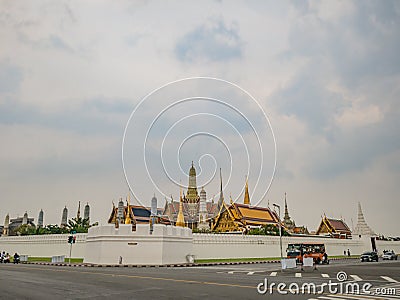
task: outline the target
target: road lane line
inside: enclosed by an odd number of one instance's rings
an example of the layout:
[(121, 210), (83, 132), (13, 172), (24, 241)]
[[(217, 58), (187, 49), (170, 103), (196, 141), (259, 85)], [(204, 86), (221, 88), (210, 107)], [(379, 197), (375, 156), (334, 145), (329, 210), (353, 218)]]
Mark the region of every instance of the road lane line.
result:
[(392, 277), (384, 276), (379, 276), (382, 278), (390, 282), (397, 283), (398, 283), (398, 281), (394, 279), (390, 278)]
[(351, 277), (356, 281), (362, 281), (362, 280), (359, 276), (355, 275), (350, 275), (350, 277)]
[(295, 277), (299, 277), (297, 278), (302, 277), (302, 274), (300, 273), (295, 273)]
[(323, 274), (325, 273), (321, 274), (321, 276), (325, 278), (329, 278), (330, 277), (329, 274)]
[(107, 276), (114, 277), (121, 277), (141, 279), (166, 281), (175, 282), (187, 283), (207, 285), (223, 286), (234, 287), (254, 289), (257, 287), (255, 286), (251, 286), (235, 284), (223, 283), (214, 282), (200, 281), (192, 280), (178, 279), (159, 277), (146, 276), (134, 275), (121, 274), (105, 273), (93, 271), (91, 272), (87, 271), (73, 270), (62, 269), (44, 268), (38, 268), (20, 267), (20, 268), (32, 270), (49, 271), (61, 272), (76, 273)]
[(270, 275), (271, 277), (275, 277), (277, 274), (277, 272), (271, 272)]

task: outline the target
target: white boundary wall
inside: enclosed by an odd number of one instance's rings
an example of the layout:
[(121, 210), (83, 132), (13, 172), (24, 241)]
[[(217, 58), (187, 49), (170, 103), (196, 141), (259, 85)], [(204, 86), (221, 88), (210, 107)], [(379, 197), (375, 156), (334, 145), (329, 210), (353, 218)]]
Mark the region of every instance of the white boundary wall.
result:
[[(230, 234), (193, 234), (193, 253), (196, 259), (242, 258), (255, 258), (280, 257), (280, 245), (279, 236), (262, 236), (252, 235)], [(366, 237), (351, 239), (338, 239), (318, 237), (282, 237), (282, 248), (283, 256), (285, 256), (288, 243), (315, 242), (324, 243), (329, 256), (343, 255), (345, 250), (349, 249), (351, 255), (359, 255), (363, 252), (372, 250), (370, 237)], [(379, 254), (385, 249), (393, 250), (397, 253), (400, 253), (400, 241), (376, 241)]]
[[(12, 255), (16, 252), (21, 255), (27, 255), (33, 257), (47, 257), (63, 255), (69, 258), (70, 244), (67, 243), (69, 234), (55, 234), (53, 235), (38, 235), (20, 236), (0, 237), (0, 251), (5, 251)], [(72, 257), (80, 258), (84, 257), (86, 245), (86, 233), (81, 233), (79, 234), (75, 234), (76, 238), (76, 243), (72, 245)]]
[(120, 263), (138, 265), (153, 265), (176, 264), (186, 263), (186, 256), (192, 253), (193, 239), (191, 229), (179, 227), (155, 224), (151, 234), (149, 225), (136, 225), (136, 231), (132, 231), (132, 225), (120, 225), (118, 229), (112, 224), (108, 225), (96, 226), (89, 229), (86, 241), (86, 254), (84, 260), (85, 263), (105, 264), (116, 264)]
[[(279, 237), (271, 236), (256, 236), (229, 234), (193, 234), (193, 246), (191, 253), (198, 259), (225, 258), (250, 258), (279, 257), (280, 253), (279, 246)], [(49, 257), (59, 255), (69, 256), (68, 234), (62, 234), (58, 235), (49, 235), (0, 237), (0, 251), (5, 251), (11, 254), (17, 252), (22, 255), (26, 255), (38, 257)], [(369, 237), (361, 238), (356, 237), (350, 240), (310, 237), (282, 237), (284, 256), (288, 243), (305, 242), (321, 242), (325, 243), (328, 255), (332, 256), (337, 255), (343, 255), (343, 251), (349, 249), (352, 255), (358, 255), (365, 251), (371, 250), (371, 243)], [(72, 257), (81, 258), (85, 257), (87, 234), (76, 234), (77, 239), (72, 249)], [(400, 255), (400, 241), (377, 241), (376, 244), (380, 255), (383, 250), (393, 250)], [(178, 252), (179, 245), (173, 250)]]

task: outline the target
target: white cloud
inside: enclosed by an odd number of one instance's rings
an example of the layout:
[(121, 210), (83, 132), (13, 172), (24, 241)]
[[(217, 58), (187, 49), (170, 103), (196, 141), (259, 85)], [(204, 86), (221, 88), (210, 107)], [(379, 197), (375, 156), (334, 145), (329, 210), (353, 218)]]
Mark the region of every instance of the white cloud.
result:
[(380, 108), (376, 105), (370, 105), (364, 108), (358, 107), (353, 106), (347, 109), (340, 114), (336, 116), (335, 120), (338, 126), (344, 129), (351, 129), (355, 127), (363, 127), (363, 126), (377, 123), (383, 120), (384, 116)]

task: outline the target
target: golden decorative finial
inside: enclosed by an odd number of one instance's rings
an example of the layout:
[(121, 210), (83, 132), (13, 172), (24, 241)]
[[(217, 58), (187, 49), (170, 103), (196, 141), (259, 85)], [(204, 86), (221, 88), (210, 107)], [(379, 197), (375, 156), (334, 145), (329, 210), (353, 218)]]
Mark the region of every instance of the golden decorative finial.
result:
[(180, 185), (180, 197), (179, 210), (176, 223), (175, 225), (181, 227), (185, 227), (185, 222), (183, 212), (183, 203), (182, 192), (182, 188)]
[(245, 191), (244, 200), (244, 204), (246, 205), (250, 205), (250, 200), (248, 188), (248, 179), (246, 175)]
[(131, 224), (132, 222), (130, 215), (131, 214), (130, 203), (130, 193), (128, 193), (127, 206), (127, 212), (125, 220), (125, 224)]

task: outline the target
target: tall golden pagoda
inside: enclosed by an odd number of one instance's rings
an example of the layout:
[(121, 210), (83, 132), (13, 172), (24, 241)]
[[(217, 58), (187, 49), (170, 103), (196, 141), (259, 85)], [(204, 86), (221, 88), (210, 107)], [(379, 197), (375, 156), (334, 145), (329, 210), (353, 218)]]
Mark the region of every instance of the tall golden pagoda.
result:
[(248, 179), (246, 175), (245, 191), (244, 198), (244, 204), (246, 205), (250, 205), (250, 200), (248, 188)]
[(180, 197), (179, 210), (176, 223), (176, 226), (185, 227), (185, 222), (183, 212), (183, 203), (182, 192), (182, 188), (180, 188)]

